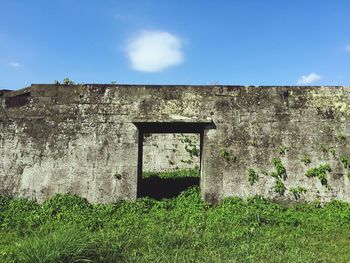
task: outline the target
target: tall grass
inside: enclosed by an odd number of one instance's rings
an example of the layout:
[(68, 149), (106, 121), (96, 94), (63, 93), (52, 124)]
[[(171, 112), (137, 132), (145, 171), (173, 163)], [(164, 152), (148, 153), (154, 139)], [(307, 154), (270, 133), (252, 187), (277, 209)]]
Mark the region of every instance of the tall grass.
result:
[(114, 204), (89, 204), (85, 199), (72, 195), (60, 194), (55, 196), (41, 205), (24, 199), (0, 198), (0, 262), (350, 262), (350, 204), (338, 201), (334, 201), (322, 207), (318, 203), (306, 204), (297, 204), (291, 207), (285, 207), (259, 197), (244, 200), (237, 198), (228, 198), (217, 205), (209, 205), (201, 200), (198, 186), (185, 191), (176, 198), (157, 201), (145, 197), (134, 202), (121, 201)]

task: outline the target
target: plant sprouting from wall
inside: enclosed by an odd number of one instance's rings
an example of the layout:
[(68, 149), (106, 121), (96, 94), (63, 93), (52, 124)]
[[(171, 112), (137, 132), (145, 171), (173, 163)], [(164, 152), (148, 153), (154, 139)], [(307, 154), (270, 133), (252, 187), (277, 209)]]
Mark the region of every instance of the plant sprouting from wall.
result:
[(330, 147), (325, 146), (323, 143), (321, 146), (321, 151), (326, 154), (327, 154), (331, 153), (333, 156), (334, 158), (336, 154), (336, 148), (332, 146)]
[(283, 195), (286, 189), (285, 185), (284, 184), (280, 178), (277, 178), (275, 182), (274, 189), (275, 192), (281, 195)]
[[(343, 164), (345, 169), (350, 169), (350, 158), (346, 155), (342, 155), (340, 158), (340, 160)], [(348, 171), (347, 176), (350, 181), (350, 171)]]
[(275, 171), (271, 173), (271, 176), (275, 178), (275, 182), (274, 189), (275, 192), (281, 195), (283, 195), (286, 189), (286, 188), (282, 180), (286, 180), (287, 176), (287, 173), (285, 168), (282, 162), (281, 158), (273, 158), (273, 163), (275, 167)]
[(336, 148), (334, 147), (329, 147), (328, 149), (329, 153), (331, 153), (334, 158), (336, 155)]
[(289, 190), (293, 195), (295, 199), (295, 200), (299, 200), (301, 197), (301, 195), (306, 193), (308, 191), (304, 188), (299, 186), (291, 188)]
[(172, 151), (175, 153), (177, 149), (177, 144), (172, 143), (174, 144), (171, 145), (173, 146)]
[(340, 159), (343, 164), (345, 169), (349, 169), (350, 167), (350, 158), (346, 155), (342, 155), (340, 158)]
[(251, 186), (258, 180), (258, 174), (253, 170), (255, 169), (249, 168), (248, 171), (248, 180)]
[(63, 84), (66, 85), (74, 85), (75, 83), (75, 82), (67, 77), (65, 79), (64, 77)]
[(346, 140), (346, 136), (342, 133), (339, 132), (338, 134), (337, 132), (336, 139), (338, 142), (345, 142)]
[(322, 164), (318, 166), (320, 167), (316, 167), (308, 169), (305, 175), (310, 178), (311, 177), (317, 177), (320, 181), (322, 185), (327, 186), (328, 181), (327, 180), (327, 172), (331, 172), (332, 171), (330, 165), (328, 164)]
[[(74, 85), (75, 83), (75, 82), (67, 77), (65, 79), (64, 77), (62, 84), (66, 85)], [(59, 85), (61, 84), (57, 79), (56, 81), (55, 79), (54, 84)]]
[(221, 156), (228, 162), (232, 162), (230, 161), (235, 162), (237, 158), (236, 156), (235, 156), (226, 149), (222, 148), (221, 147), (220, 152)]
[(113, 176), (116, 180), (120, 180), (122, 177), (122, 175), (120, 173), (116, 172)]
[(301, 160), (305, 165), (307, 165), (311, 163), (311, 159), (309, 155), (304, 155)]
[(190, 158), (197, 157), (199, 157), (200, 151), (200, 150), (197, 146), (189, 137), (182, 134), (182, 139), (181, 137), (180, 141), (185, 144), (185, 148), (186, 152), (188, 152), (190, 156)]
[(290, 148), (286, 146), (280, 146), (278, 149), (278, 151), (280, 155), (284, 155), (288, 152)]
[(284, 180), (286, 179), (287, 175), (285, 167), (283, 166), (281, 158), (274, 158), (273, 161), (276, 171), (276, 175), (273, 177), (278, 177)]
[(180, 162), (188, 164), (192, 164), (193, 163), (192, 159), (185, 160), (181, 159)]

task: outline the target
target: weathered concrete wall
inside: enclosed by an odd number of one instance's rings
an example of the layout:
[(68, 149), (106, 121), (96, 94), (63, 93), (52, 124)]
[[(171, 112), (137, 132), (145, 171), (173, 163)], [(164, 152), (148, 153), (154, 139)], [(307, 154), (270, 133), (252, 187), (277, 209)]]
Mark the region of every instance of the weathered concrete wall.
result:
[[(0, 193), (33, 198), (41, 201), (58, 192), (71, 192), (87, 198), (92, 202), (112, 202), (120, 198), (135, 199), (137, 190), (138, 130), (133, 122), (168, 123), (174, 122), (187, 124), (213, 122), (203, 132), (201, 179), (202, 194), (206, 201), (214, 201), (233, 195), (244, 197), (258, 194), (283, 201), (294, 200), (293, 192), (301, 192), (301, 200), (316, 200), (326, 201), (336, 198), (350, 202), (350, 184), (348, 176), (350, 161), (349, 141), (350, 137), (350, 87), (255, 87), (233, 86), (179, 86), (85, 85), (78, 86), (58, 85), (34, 85), (19, 91), (1, 93), (0, 122)], [(304, 176), (310, 168), (318, 168), (323, 163), (325, 167), (330, 166), (332, 172), (317, 170), (320, 178)], [(252, 178), (257, 174), (258, 180), (249, 182), (249, 170)]]
[(200, 142), (200, 138), (199, 134), (180, 134), (176, 133), (172, 134), (145, 134), (143, 148), (143, 171), (149, 171), (153, 172), (162, 171), (172, 171), (180, 169), (193, 169), (200, 166), (199, 154)]

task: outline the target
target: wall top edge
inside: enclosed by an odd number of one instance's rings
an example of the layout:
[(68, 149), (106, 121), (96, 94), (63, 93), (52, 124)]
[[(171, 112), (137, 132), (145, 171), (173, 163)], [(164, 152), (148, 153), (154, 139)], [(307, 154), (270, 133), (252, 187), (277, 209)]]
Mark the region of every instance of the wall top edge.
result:
[(260, 89), (295, 90), (316, 90), (325, 89), (350, 90), (350, 86), (279, 86), (275, 85), (267, 86), (254, 86), (232, 85), (157, 85), (125, 84), (76, 84), (72, 85), (60, 84), (33, 84), (29, 87), (26, 87), (22, 89), (16, 90), (0, 90), (0, 97), (11, 97), (16, 96), (30, 92), (38, 89), (42, 90), (46, 88), (51, 90), (56, 89), (63, 89), (67, 88), (72, 89), (77, 89), (81, 88), (86, 89), (102, 88), (117, 89), (128, 89), (132, 88), (139, 89), (174, 89), (179, 90), (202, 89), (208, 91), (212, 89), (217, 91), (220, 90), (249, 90)]

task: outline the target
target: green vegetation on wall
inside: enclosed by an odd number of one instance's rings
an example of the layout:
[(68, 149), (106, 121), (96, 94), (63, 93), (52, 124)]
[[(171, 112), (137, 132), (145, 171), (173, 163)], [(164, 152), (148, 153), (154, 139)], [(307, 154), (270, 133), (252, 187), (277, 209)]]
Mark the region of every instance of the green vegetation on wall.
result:
[(286, 146), (281, 146), (278, 148), (279, 154), (283, 156), (284, 155), (288, 152), (290, 148)]
[(221, 147), (220, 152), (221, 156), (228, 162), (235, 162), (237, 159), (238, 158), (226, 149), (222, 148)]
[[(74, 85), (75, 83), (75, 82), (67, 77), (65, 79), (64, 77), (62, 84), (66, 85)], [(58, 84), (61, 84), (58, 80), (56, 80), (55, 79), (54, 84), (60, 85)]]
[[(189, 159), (183, 160), (184, 159), (179, 160), (184, 163), (191, 164), (193, 163), (193, 158), (195, 157), (199, 157), (200, 153), (200, 150), (196, 143), (188, 136), (184, 134), (181, 134), (180, 142), (184, 144), (185, 150), (189, 155)], [(173, 145), (173, 151), (177, 149), (177, 145)]]
[(340, 159), (343, 164), (345, 169), (349, 169), (350, 167), (350, 158), (346, 155), (342, 155), (340, 158)]
[[(350, 169), (350, 158), (346, 155), (342, 155), (340, 158), (340, 159), (343, 164), (345, 169)], [(350, 171), (347, 172), (347, 177), (349, 180), (350, 182)]]
[(325, 146), (323, 143), (321, 146), (321, 151), (326, 154), (327, 154), (331, 153), (334, 158), (336, 155), (336, 148), (332, 146)]
[(340, 132), (336, 134), (336, 140), (339, 142), (345, 142), (346, 141), (346, 137), (342, 132), (341, 134)]
[(304, 155), (301, 160), (305, 165), (307, 165), (311, 163), (311, 159), (309, 155)]
[(282, 162), (281, 158), (273, 158), (273, 162), (275, 169), (275, 171), (271, 173), (271, 176), (275, 178), (274, 192), (280, 194), (278, 195), (283, 195), (285, 192), (286, 188), (282, 180), (286, 180), (287, 176), (287, 173), (285, 168)]
[(296, 200), (299, 200), (301, 197), (301, 195), (306, 193), (308, 191), (304, 188), (299, 186), (291, 188), (289, 190), (293, 195)]
[(277, 193), (281, 195), (283, 195), (285, 192), (286, 188), (284, 184), (280, 178), (276, 178), (274, 188), (275, 193)]
[(183, 143), (185, 144), (185, 148), (186, 152), (188, 152), (191, 158), (195, 156), (195, 157), (199, 157), (200, 151), (200, 149), (198, 148), (196, 143), (192, 141), (190, 137), (183, 134), (182, 133), (182, 138), (180, 138), (181, 143)]
[(251, 186), (258, 180), (258, 174), (253, 170), (255, 169), (249, 168), (248, 171), (248, 180)]
[(284, 180), (286, 179), (287, 175), (287, 173), (285, 167), (283, 166), (281, 158), (275, 158), (273, 159), (273, 163), (274, 165), (276, 170), (275, 175), (274, 177), (278, 177)]
[(319, 167), (316, 167), (308, 169), (305, 175), (308, 177), (316, 177), (320, 180), (321, 184), (326, 186), (328, 182), (327, 179), (327, 172), (331, 172), (332, 170), (329, 164), (320, 164)]

